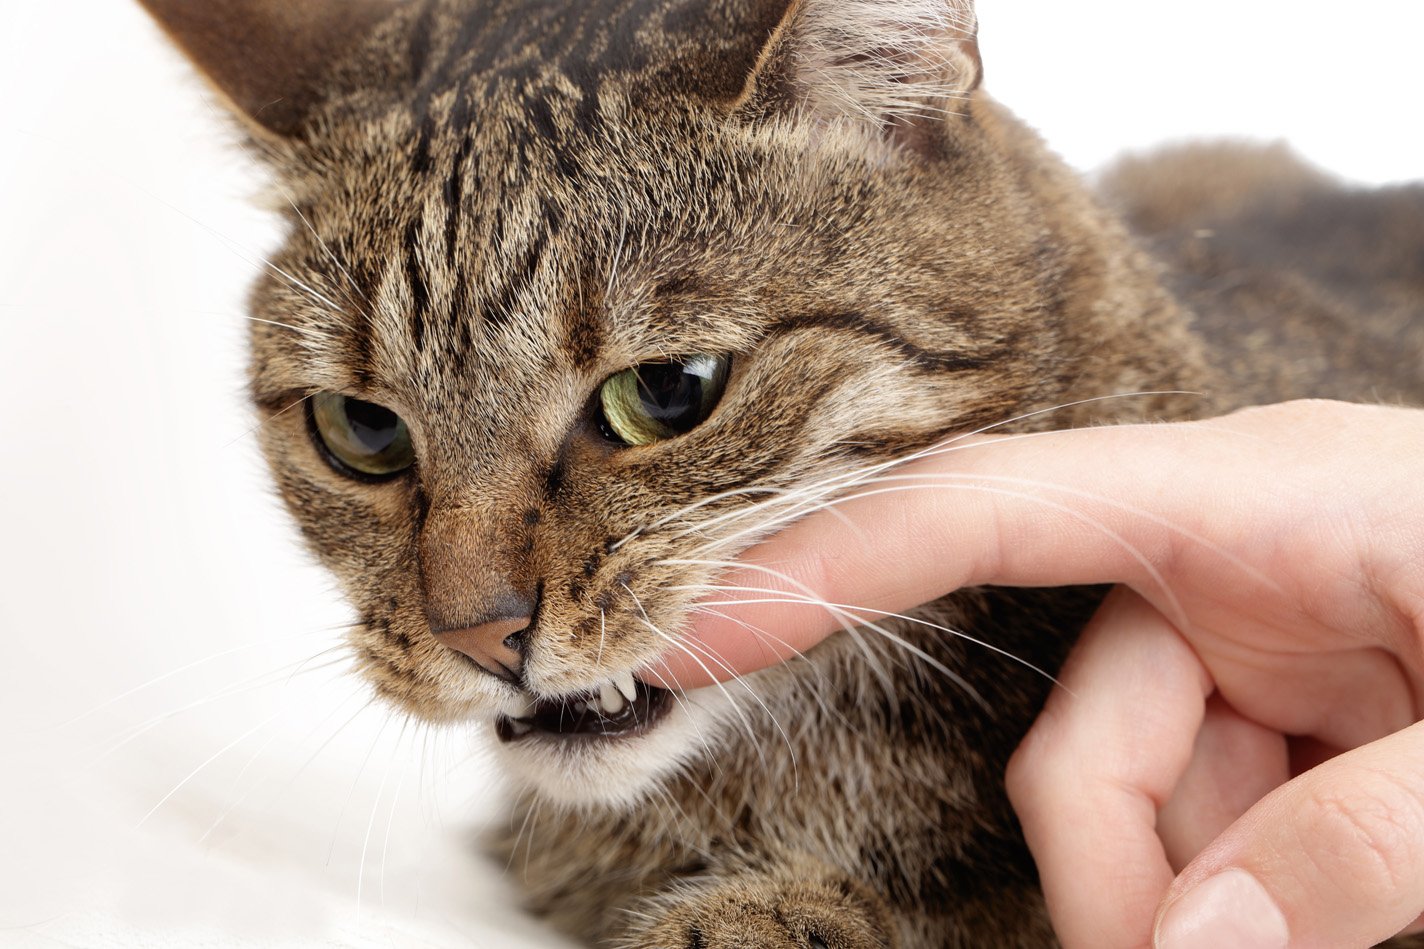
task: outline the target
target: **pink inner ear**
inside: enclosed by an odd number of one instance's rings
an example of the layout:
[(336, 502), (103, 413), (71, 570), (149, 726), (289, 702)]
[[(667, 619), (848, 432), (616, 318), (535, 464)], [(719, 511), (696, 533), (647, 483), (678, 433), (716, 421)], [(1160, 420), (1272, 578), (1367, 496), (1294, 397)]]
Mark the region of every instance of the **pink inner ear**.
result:
[(298, 132), (307, 118), (331, 94), (325, 83), (331, 72), (382, 21), (401, 6), (396, 0), (139, 0), (238, 113), (269, 132), (287, 136)]

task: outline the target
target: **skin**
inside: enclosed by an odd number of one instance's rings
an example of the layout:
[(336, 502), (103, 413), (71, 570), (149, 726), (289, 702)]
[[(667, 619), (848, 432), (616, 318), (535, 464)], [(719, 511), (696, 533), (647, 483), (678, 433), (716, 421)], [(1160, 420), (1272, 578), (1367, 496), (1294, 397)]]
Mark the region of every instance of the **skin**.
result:
[[(1424, 930), (1424, 498), (1424, 410), (1296, 401), (1203, 421), (1090, 429), (1013, 438), (980, 436), (899, 469), (960, 490), (912, 490), (857, 498), (804, 520), (745, 554), (732, 582), (897, 612), (963, 587), (1120, 583), (1086, 630), (1043, 713), (1008, 767), (1009, 791), (1040, 870), (1054, 924), (1067, 947), (1184, 946), (1182, 899), (1222, 871), (1246, 871), (1277, 907), (1247, 917), (1283, 920), (1287, 932), (1259, 933), (1260, 943), (1304, 947), (1368, 946), (1400, 932)], [(808, 649), (838, 627), (816, 606), (761, 603), (701, 615), (690, 634), (742, 674)], [(707, 684), (707, 674), (668, 658), (657, 672), (688, 687)], [(771, 631), (788, 645), (780, 656), (737, 623)]]

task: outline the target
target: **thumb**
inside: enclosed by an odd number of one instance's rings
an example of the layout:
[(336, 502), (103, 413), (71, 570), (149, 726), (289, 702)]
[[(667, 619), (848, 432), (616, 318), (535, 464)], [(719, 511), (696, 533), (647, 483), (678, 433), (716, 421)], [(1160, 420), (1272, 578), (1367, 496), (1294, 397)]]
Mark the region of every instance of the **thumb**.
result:
[(1333, 759), (1278, 788), (1251, 809), (1188, 866), (1173, 884), (1156, 924), (1156, 949), (1201, 949), (1230, 946), (1240, 949), (1337, 949), (1372, 946), (1404, 930), (1424, 912), (1424, 722)]

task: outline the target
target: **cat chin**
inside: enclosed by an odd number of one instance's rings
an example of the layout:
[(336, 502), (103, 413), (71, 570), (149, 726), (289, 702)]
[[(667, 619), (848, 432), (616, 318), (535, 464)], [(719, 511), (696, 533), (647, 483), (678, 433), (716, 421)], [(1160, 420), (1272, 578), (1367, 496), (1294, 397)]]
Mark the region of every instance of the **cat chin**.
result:
[(495, 745), (495, 755), (517, 792), (534, 794), (551, 803), (572, 809), (631, 810), (644, 801), (653, 790), (693, 759), (712, 752), (723, 730), (719, 726), (729, 705), (723, 694), (715, 689), (699, 689), (679, 695), (673, 707), (651, 731), (625, 738), (609, 739), (566, 740), (547, 738)]

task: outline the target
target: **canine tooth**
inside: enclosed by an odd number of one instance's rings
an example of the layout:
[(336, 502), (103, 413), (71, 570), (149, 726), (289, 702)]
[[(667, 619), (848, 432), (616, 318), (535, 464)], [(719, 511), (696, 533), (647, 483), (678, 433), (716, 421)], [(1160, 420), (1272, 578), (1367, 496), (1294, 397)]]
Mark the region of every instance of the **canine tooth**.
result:
[(605, 682), (600, 689), (600, 700), (604, 711), (609, 714), (615, 715), (622, 711), (626, 704), (624, 697), (612, 682)]
[(582, 714), (588, 709), (584, 701), (577, 701), (573, 703), (573, 708), (576, 713)]
[(520, 703), (507, 713), (511, 719), (532, 718), (536, 711), (537, 707), (537, 703), (531, 698), (520, 699)]
[(613, 678), (612, 683), (628, 702), (633, 702), (637, 696), (636, 687), (632, 672), (624, 672)]
[(509, 723), (510, 731), (515, 736), (521, 736), (528, 733), (532, 730), (532, 725), (512, 718)]

